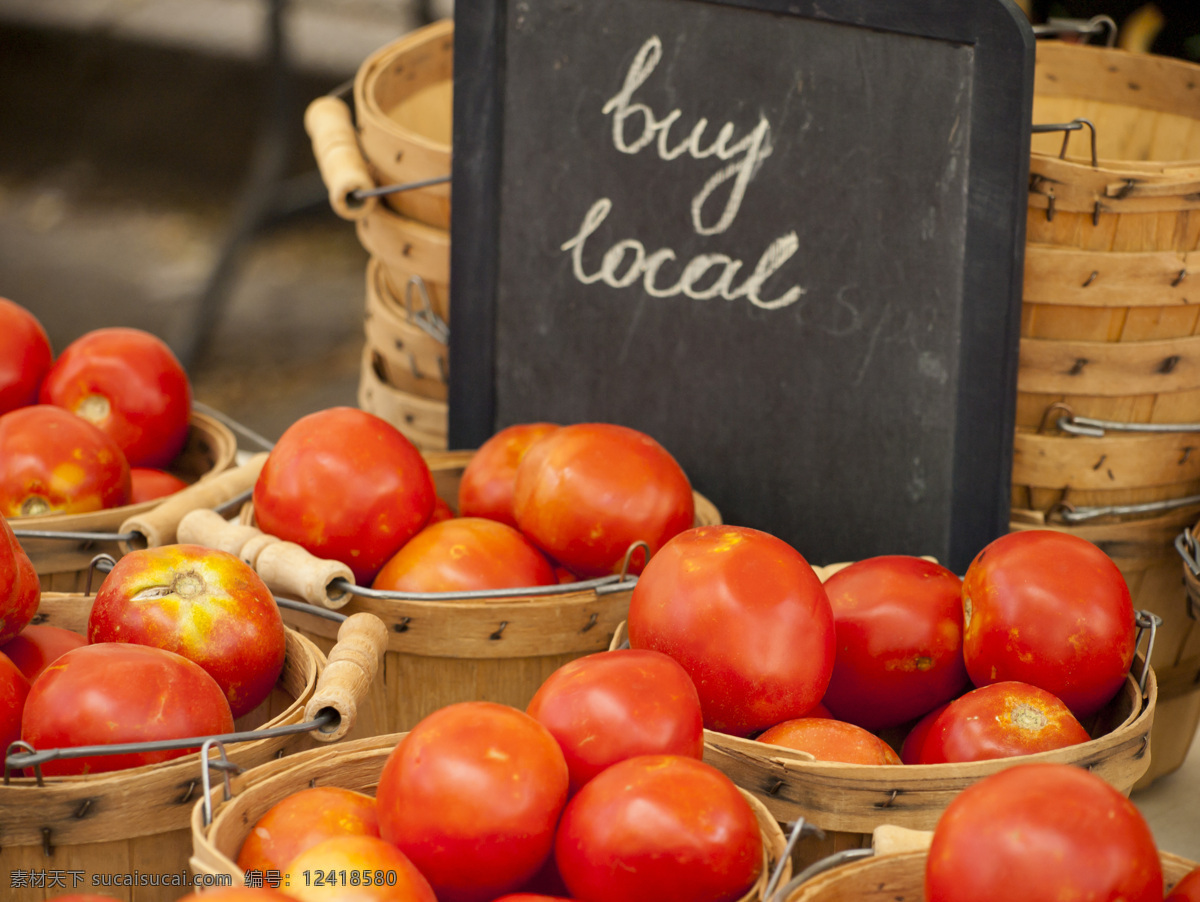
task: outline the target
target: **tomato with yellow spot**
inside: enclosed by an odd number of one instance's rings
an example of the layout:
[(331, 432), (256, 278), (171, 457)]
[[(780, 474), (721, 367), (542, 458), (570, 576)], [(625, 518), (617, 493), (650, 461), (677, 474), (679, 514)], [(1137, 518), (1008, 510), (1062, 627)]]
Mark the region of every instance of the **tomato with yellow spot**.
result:
[(813, 755), (816, 760), (868, 765), (897, 765), (902, 763), (900, 757), (885, 741), (859, 726), (828, 718), (801, 718), (784, 722), (765, 731), (756, 738), (759, 742), (806, 752)]

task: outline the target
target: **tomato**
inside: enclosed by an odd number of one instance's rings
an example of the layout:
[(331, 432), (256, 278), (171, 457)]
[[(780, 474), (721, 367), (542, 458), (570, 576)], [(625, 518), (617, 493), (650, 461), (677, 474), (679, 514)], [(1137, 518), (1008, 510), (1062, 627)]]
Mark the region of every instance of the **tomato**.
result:
[(83, 513), (126, 505), (130, 494), (129, 466), (121, 450), (111, 438), (89, 423), (63, 409), (48, 405), (33, 405), (0, 416), (0, 513), (7, 517), (21, 517), (52, 513)]
[(537, 721), (517, 709), (488, 702), (465, 702), (444, 707), (420, 721), (394, 748), (381, 773), (377, 794), (381, 836), (401, 849), (429, 880), (441, 902), (483, 902), (519, 888), (542, 868), (554, 841), (555, 827), (568, 793), (568, 769), (562, 753), (552, 735)]
[(88, 642), (129, 642), (163, 648), (194, 661), (215, 679), (228, 699), (235, 719), (253, 710), (268, 697), (280, 677), (285, 662), (286, 630), (272, 593), (253, 568), (231, 553), (196, 545), (177, 544), (132, 551), (120, 558), (99, 587), (88, 618)]
[(10, 658), (0, 652), (0, 756), (4, 755), (9, 745), (21, 738), (21, 725), (22, 713), (30, 688), (30, 682)]
[(541, 685), (526, 711), (545, 726), (560, 744), (567, 762), (572, 794), (606, 768), (619, 761), (645, 754), (676, 754), (701, 759), (704, 746), (700, 698), (687, 672), (669, 656), (652, 650), (625, 649), (591, 654), (561, 666)]
[(803, 717), (808, 718), (819, 718), (836, 719), (826, 706), (820, 702), (808, 711), (804, 713)]
[(452, 519), (455, 517), (455, 513), (445, 501), (439, 497), (435, 497), (434, 507), (426, 526)]
[(45, 377), (40, 394), (40, 402), (63, 407), (92, 423), (114, 439), (132, 466), (163, 468), (176, 458), (187, 440), (192, 398), (190, 382), (183, 367), (165, 342), (143, 330), (115, 327), (92, 330), (65, 347)]
[(17, 636), (0, 646), (0, 653), (7, 655), (26, 677), (32, 683), (49, 665), (66, 652), (87, 644), (86, 637), (70, 630), (50, 625), (32, 624), (25, 627)]
[(652, 649), (668, 654), (683, 666), (698, 689), (707, 728), (743, 737), (806, 713), (822, 700), (834, 663), (834, 633), (832, 613), (821, 582), (804, 558), (784, 541), (754, 529), (731, 526), (710, 526), (691, 529), (673, 538), (650, 562), (633, 590), (627, 622), (631, 647)]
[(319, 411), (299, 419), (285, 431), (269, 455), (254, 488), (253, 503), (259, 526), (266, 532), (300, 545), (319, 557), (335, 559), (351, 567), (358, 585), (368, 586), (385, 562), (425, 525), (433, 510), (435, 495), (430, 469), (415, 446), (389, 422), (363, 411), (343, 406)]
[(131, 489), (130, 504), (136, 504), (165, 497), (187, 487), (187, 483), (169, 472), (153, 468), (133, 467), (130, 472), (131, 478)]
[(924, 744), (934, 723), (943, 711), (949, 706), (950, 702), (946, 702), (922, 717), (910, 728), (903, 741), (900, 753), (901, 761), (907, 765), (920, 764)]
[(362, 793), (337, 787), (312, 787), (295, 792), (276, 803), (258, 819), (240, 848), (237, 858), (238, 867), (246, 871), (283, 871), (298, 854), (327, 839), (344, 835), (379, 836), (375, 799)]
[[(177, 654), (162, 649), (119, 643), (106, 643), (81, 647), (67, 652), (45, 670), (31, 688), (22, 719), (22, 739), (39, 750), (80, 746), (119, 744), (223, 734), (233, 731), (233, 720), (228, 703), (218, 684), (198, 665)], [(198, 749), (188, 749), (61, 759), (41, 765), (47, 776), (106, 772), (171, 760)]]
[[(584, 579), (619, 572), (628, 549), (637, 541), (646, 542), (652, 556), (673, 536), (693, 525), (694, 501), (689, 481), (678, 463), (660, 444), (646, 434), (615, 424), (591, 423), (561, 427), (530, 446), (517, 469), (513, 507), (517, 527), (551, 557)], [(631, 560), (631, 572), (641, 572), (644, 555), (636, 554)]]
[(978, 686), (1001, 681), (1022, 681), (1052, 692), (1081, 719), (1099, 710), (1121, 689), (1133, 659), (1136, 630), (1130, 593), (1118, 566), (1092, 543), (1071, 534), (1048, 530), (1028, 530), (1006, 534), (985, 547), (969, 566), (964, 581), (964, 655), (970, 679)]
[(1200, 902), (1200, 867), (1191, 871), (1172, 888), (1169, 894), (1165, 897), (1164, 902)]
[(572, 897), (587, 902), (662, 902), (716, 902), (740, 899), (755, 881), (762, 867), (762, 837), (755, 814), (732, 781), (712, 766), (688, 757), (651, 755), (634, 758), (615, 764), (587, 784), (565, 808), (555, 844), (555, 858)]
[(914, 557), (894, 555), (866, 559), (847, 566), (826, 579), (825, 587), (833, 612), (837, 645), (836, 659), (824, 703), (837, 718), (873, 731), (904, 724), (959, 694), (968, 683), (962, 652), (962, 621), (961, 580), (949, 570), (933, 562)]
[(0, 643), (6, 643), (15, 638), (31, 621), (37, 610), (40, 599), (40, 583), (34, 565), (18, 541), (11, 527), (4, 518), (0, 518)]
[(8, 299), (0, 297), (0, 414), (36, 403), (41, 384), (52, 363), (53, 353), (47, 334), (39, 321), (30, 311)]
[(426, 527), (409, 540), (382, 568), (373, 583), (373, 588), (410, 592), (453, 592), (552, 585), (558, 583), (553, 568), (542, 553), (517, 530), (497, 521), (476, 517), (459, 517)]
[(1029, 684), (1008, 681), (976, 689), (951, 702), (931, 726), (921, 748), (919, 762), (923, 764), (988, 760), (1053, 750), (1089, 741), (1090, 736), (1065, 705), (1050, 693)]
[(304, 902), (438, 902), (428, 880), (402, 851), (379, 838), (367, 836), (342, 836), (328, 839), (302, 852), (290, 863), (284, 876), (284, 889), (289, 897)]
[(560, 896), (555, 896), (530, 893), (516, 893), (514, 894), (508, 894), (498, 898), (493, 902), (573, 902), (569, 898)]
[(769, 729), (757, 737), (757, 741), (810, 753), (817, 761), (833, 761), (863, 765), (902, 764), (901, 759), (886, 742), (861, 727), (840, 721), (826, 718), (803, 718), (786, 721)]
[(1064, 764), (1033, 764), (1010, 767), (967, 787), (949, 804), (936, 825), (926, 865), (925, 902), (1060, 902), (1065, 899), (1122, 900), (1126, 902), (1161, 902), (1164, 882), (1159, 857), (1150, 829), (1135, 806), (1117, 790), (1087, 770)]
[(516, 424), (501, 430), (484, 442), (471, 458), (463, 472), (458, 491), (458, 509), (461, 516), (487, 517), (517, 528), (513, 508), (516, 473), (519, 463), (530, 446), (538, 440), (557, 430), (560, 426), (550, 423)]

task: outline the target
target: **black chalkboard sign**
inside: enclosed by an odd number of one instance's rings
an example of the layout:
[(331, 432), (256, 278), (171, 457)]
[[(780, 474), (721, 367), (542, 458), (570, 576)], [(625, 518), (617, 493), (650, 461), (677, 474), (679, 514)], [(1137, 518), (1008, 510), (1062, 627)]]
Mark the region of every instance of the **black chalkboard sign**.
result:
[(450, 395), (450, 445), (473, 448), (506, 424), (535, 420), (620, 422), (656, 436), (730, 522), (764, 529), (790, 542), (815, 564), (888, 553), (932, 554), (959, 570), (1007, 525), (1033, 67), (1032, 28), (1008, 0), (476, 0), (456, 12)]

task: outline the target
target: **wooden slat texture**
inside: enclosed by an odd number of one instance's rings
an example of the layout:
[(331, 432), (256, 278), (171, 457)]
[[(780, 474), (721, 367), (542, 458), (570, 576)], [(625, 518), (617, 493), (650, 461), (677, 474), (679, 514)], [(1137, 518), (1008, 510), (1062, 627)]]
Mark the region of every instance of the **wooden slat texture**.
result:
[(1169, 252), (1125, 253), (1120, 254), (1029, 244), (1025, 249), (1024, 303), (1090, 307), (1160, 307), (1193, 304), (1192, 317), (1200, 316), (1200, 255)]
[(1056, 393), (1116, 397), (1200, 390), (1200, 336), (1162, 340), (1117, 342), (1091, 341), (1056, 341), (1028, 338), (1020, 339), (1018, 390), (1036, 393)]
[(1155, 486), (1179, 486), (1200, 480), (1200, 433), (1132, 434), (1112, 434), (1099, 438), (1053, 434), (1040, 434), (1017, 430), (1014, 442), (1013, 483), (1044, 488), (1115, 489)]

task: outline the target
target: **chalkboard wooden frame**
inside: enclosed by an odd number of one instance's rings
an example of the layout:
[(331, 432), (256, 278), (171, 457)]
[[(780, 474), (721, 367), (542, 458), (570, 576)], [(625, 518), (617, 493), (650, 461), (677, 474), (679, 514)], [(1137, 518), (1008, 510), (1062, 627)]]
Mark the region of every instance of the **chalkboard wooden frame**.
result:
[[(1035, 39), (1028, 21), (1011, 0), (728, 0), (680, 0), (700, 7), (710, 4), (795, 17), (799, 28), (806, 19), (972, 46), (973, 50), (965, 246), (961, 292), (964, 302), (958, 338), (961, 349), (953, 439), (951, 490), (943, 541), (919, 551), (935, 555), (960, 573), (983, 545), (1008, 529), (1011, 460), (1027, 190), (1029, 137)], [(475, 0), (456, 11), (455, 47), (451, 338), (450, 343), (449, 446), (475, 448), (504, 424), (496, 421), (496, 325), (503, 160), (509, 7), (520, 8), (520, 0)], [(886, 553), (887, 549), (864, 547), (861, 555)]]

